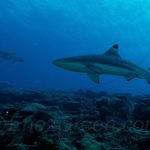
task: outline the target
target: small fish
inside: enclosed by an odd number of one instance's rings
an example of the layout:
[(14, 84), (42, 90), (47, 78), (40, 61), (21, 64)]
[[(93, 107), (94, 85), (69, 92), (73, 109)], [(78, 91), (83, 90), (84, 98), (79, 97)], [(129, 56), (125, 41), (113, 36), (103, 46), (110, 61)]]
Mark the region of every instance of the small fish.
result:
[(16, 56), (16, 53), (10, 53), (2, 51), (0, 51), (0, 59), (6, 60), (10, 61), (14, 63), (18, 62), (22, 62), (20, 63), (24, 62), (24, 59)]
[(129, 81), (135, 78), (139, 78), (144, 79), (150, 84), (150, 69), (145, 69), (129, 61), (125, 60), (120, 56), (118, 51), (119, 47), (118, 44), (115, 44), (103, 54), (91, 55), (86, 55), (74, 57), (67, 58), (61, 59), (56, 60), (52, 62), (53, 64), (66, 70), (74, 71), (76, 72), (80, 72), (88, 74), (89, 78), (96, 83), (100, 83), (99, 76), (99, 75), (106, 74), (122, 76), (128, 81)]

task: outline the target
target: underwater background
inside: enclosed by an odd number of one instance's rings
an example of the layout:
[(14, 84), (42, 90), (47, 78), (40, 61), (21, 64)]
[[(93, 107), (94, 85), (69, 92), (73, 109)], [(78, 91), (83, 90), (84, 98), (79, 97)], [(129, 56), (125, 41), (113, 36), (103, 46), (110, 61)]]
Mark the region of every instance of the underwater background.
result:
[(87, 75), (73, 72), (65, 71), (54, 66), (50, 63), (55, 59), (88, 54), (102, 54), (111, 47), (115, 43), (119, 44), (119, 52), (122, 57), (139, 65), (146, 68), (150, 68), (150, 46), (149, 42), (150, 32), (150, 10), (149, 12), (150, 4), (149, 0), (113, 0), (115, 1), (107, 0), (41, 0), (0, 0), (0, 51), (15, 52), (16, 54), (24, 59), (24, 63), (13, 63), (2, 60), (0, 60), (0, 64), (1, 72), (0, 77), (1, 81), (6, 82), (18, 87), (29, 88), (44, 88), (49, 89), (72, 90), (80, 89), (101, 90), (111, 92), (129, 92), (135, 94), (149, 93), (150, 89), (148, 84), (144, 80), (138, 79), (128, 82), (123, 77), (109, 76), (101, 76), (101, 85), (96, 85), (88, 79)]
[[(150, 0), (0, 0), (0, 150), (150, 150), (150, 86), (145, 80), (137, 79), (127, 82), (125, 78), (119, 76), (101, 75), (99, 86), (91, 81), (86, 74), (73, 72), (61, 69), (52, 64), (53, 61), (61, 58), (92, 54), (103, 54), (113, 45), (119, 48), (119, 53), (121, 57), (138, 65), (144, 68), (150, 68)], [(125, 67), (131, 70), (130, 66)]]

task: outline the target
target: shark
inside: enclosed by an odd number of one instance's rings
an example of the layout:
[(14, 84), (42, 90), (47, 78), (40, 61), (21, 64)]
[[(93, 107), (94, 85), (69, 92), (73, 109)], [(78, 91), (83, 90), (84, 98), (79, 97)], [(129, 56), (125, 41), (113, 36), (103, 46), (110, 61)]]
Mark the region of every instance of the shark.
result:
[(83, 73), (86, 73), (90, 79), (94, 82), (98, 84), (100, 83), (100, 75), (115, 75), (124, 77), (127, 81), (131, 81), (131, 80), (136, 78), (145, 79), (150, 85), (150, 69), (146, 69), (134, 63), (124, 59), (120, 56), (119, 51), (119, 46), (118, 44), (114, 44), (104, 53), (103, 54), (85, 55), (78, 56), (66, 58), (59, 59), (52, 61), (52, 64), (58, 67), (62, 68), (66, 70)]
[(16, 56), (16, 53), (11, 53), (3, 51), (0, 50), (0, 59), (6, 60), (10, 61), (14, 63), (18, 62), (22, 62), (20, 63), (24, 62), (23, 58), (19, 57)]

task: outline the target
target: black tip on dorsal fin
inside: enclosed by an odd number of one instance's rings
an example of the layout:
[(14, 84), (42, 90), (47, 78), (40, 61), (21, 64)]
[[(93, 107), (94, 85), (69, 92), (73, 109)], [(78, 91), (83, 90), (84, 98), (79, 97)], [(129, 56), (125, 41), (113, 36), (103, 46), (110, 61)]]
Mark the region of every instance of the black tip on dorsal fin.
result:
[(119, 45), (118, 44), (114, 44), (112, 47), (115, 49), (119, 49)]
[(119, 52), (118, 54), (119, 45), (118, 44), (114, 44), (113, 46), (104, 53), (106, 55), (118, 57), (120, 57)]

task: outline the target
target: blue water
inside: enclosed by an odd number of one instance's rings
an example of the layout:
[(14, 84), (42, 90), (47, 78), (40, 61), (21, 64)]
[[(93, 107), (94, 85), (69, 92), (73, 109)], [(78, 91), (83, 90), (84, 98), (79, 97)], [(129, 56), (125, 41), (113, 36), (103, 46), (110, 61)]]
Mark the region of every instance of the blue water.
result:
[(27, 87), (69, 90), (75, 90), (80, 88), (84, 89), (101, 90), (111, 92), (130, 92), (135, 94), (150, 93), (150, 85), (148, 85), (146, 81), (139, 79), (135, 79), (129, 83), (121, 77), (107, 76), (101, 76), (101, 85), (96, 85), (84, 74), (65, 71), (54, 66), (50, 63), (55, 59), (72, 56), (88, 54), (101, 54), (111, 47), (114, 43), (118, 43), (120, 48), (119, 52), (122, 57), (144, 67), (150, 67), (150, 10), (149, 12), (150, 4), (149, 0), (102, 0), (23, 0), (0, 0), (0, 50), (10, 52), (16, 52), (18, 56), (24, 57), (25, 63), (13, 63), (8, 61), (0, 60), (0, 81), (6, 81), (18, 87), (29, 88)]

